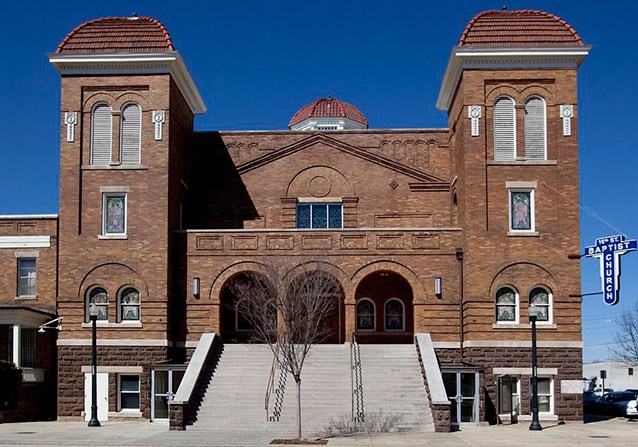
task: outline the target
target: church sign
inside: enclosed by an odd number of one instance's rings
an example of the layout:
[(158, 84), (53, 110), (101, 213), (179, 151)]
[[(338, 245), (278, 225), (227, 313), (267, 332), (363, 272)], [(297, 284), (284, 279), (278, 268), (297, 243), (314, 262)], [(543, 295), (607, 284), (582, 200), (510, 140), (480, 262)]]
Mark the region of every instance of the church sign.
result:
[(597, 238), (593, 246), (586, 247), (585, 252), (585, 257), (594, 257), (600, 259), (600, 272), (602, 283), (603, 302), (608, 305), (613, 305), (617, 304), (619, 297), (620, 255), (637, 249), (637, 240), (625, 240), (625, 236), (621, 235)]

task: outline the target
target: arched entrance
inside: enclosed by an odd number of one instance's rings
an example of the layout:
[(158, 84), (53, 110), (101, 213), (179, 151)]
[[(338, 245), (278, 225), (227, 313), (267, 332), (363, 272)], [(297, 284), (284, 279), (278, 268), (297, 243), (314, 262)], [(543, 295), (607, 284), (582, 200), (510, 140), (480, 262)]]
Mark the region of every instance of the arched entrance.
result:
[(345, 339), (345, 311), (344, 306), (345, 294), (341, 285), (337, 278), (329, 272), (316, 270), (315, 271), (305, 272), (297, 276), (288, 283), (288, 298), (291, 303), (295, 301), (294, 295), (301, 295), (299, 304), (315, 314), (314, 318), (321, 318), (318, 342), (323, 343), (343, 343)]
[[(339, 281), (330, 273), (319, 271), (305, 272), (294, 277), (280, 279), (285, 283), (283, 287), (272, 284), (270, 276), (260, 273), (249, 271), (235, 274), (224, 283), (220, 293), (220, 329), (222, 340), (226, 343), (263, 343), (265, 337), (256, 330), (254, 325), (268, 326), (268, 332), (275, 336), (279, 327), (283, 324), (282, 318), (303, 318), (310, 313), (321, 317), (320, 325), (322, 329), (318, 343), (343, 343), (345, 339), (345, 321), (344, 308), (345, 294)], [(268, 300), (265, 296), (280, 293), (286, 291), (286, 303), (276, 303), (276, 299)], [(294, 309), (284, 304), (292, 303), (305, 310), (295, 316)], [(316, 310), (325, 304), (321, 303), (331, 303), (325, 311)], [(250, 313), (262, 313), (256, 318), (251, 318)], [(262, 323), (267, 320), (267, 325)]]
[[(272, 285), (264, 275), (256, 272), (242, 272), (236, 274), (226, 281), (220, 293), (220, 324), (222, 340), (226, 343), (263, 343), (264, 341), (255, 330), (251, 318), (246, 315), (247, 309), (259, 307), (258, 302), (260, 294), (265, 294)], [(269, 312), (273, 319), (271, 332), (276, 333), (276, 312)], [(254, 294), (240, 293), (242, 291), (252, 287)], [(251, 295), (255, 298), (255, 302), (247, 304), (246, 300), (251, 299)]]
[(357, 340), (362, 343), (412, 343), (414, 331), (413, 302), (413, 294), (412, 289), (407, 281), (397, 273), (382, 270), (371, 273), (364, 277), (358, 285), (355, 294), (356, 301), (355, 308), (355, 328)]

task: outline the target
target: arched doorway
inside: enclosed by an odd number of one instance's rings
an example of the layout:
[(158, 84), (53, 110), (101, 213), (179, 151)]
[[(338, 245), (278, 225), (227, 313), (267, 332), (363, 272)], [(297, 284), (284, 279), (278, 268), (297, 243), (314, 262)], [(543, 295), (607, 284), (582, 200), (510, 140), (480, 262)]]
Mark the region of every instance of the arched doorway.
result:
[(317, 343), (343, 343), (345, 339), (345, 321), (344, 308), (345, 294), (339, 280), (333, 275), (325, 271), (315, 270), (300, 274), (288, 282), (287, 300), (290, 304), (307, 309), (307, 315), (314, 314), (308, 321), (310, 326), (315, 325), (314, 319), (319, 325)]
[[(258, 334), (254, 327), (254, 321), (247, 315), (249, 309), (261, 307), (257, 301), (260, 294), (266, 295), (272, 286), (264, 275), (256, 272), (242, 272), (233, 276), (224, 284), (220, 293), (220, 324), (222, 340), (226, 343), (264, 343), (264, 338)], [(262, 307), (270, 316), (272, 329), (268, 332), (276, 333), (276, 312)], [(250, 287), (254, 292), (255, 302), (247, 303), (246, 299), (250, 299), (250, 293), (248, 297), (242, 291)], [(262, 317), (259, 321), (266, 321)]]
[[(325, 343), (343, 343), (345, 339), (345, 321), (344, 308), (345, 294), (340, 283), (332, 274), (320, 271), (311, 271), (289, 278), (282, 278), (281, 282), (285, 283), (283, 287), (270, 283), (271, 278), (256, 272), (242, 272), (231, 277), (223, 286), (220, 293), (220, 324), (222, 340), (226, 343), (264, 343), (265, 336), (254, 328), (256, 323), (262, 329), (268, 325), (268, 332), (275, 336), (284, 319), (305, 318), (309, 313), (321, 318), (319, 322), (321, 330), (316, 342)], [(284, 289), (286, 293), (285, 302), (277, 303), (277, 299), (268, 299), (263, 297), (270, 295), (272, 297)], [(261, 313), (256, 318), (250, 316), (256, 313)], [(264, 325), (264, 320), (269, 322)], [(305, 309), (299, 313), (299, 309)]]
[(408, 282), (399, 274), (385, 270), (371, 273), (362, 279), (358, 285), (355, 294), (356, 301), (355, 308), (355, 328), (357, 341), (364, 343), (412, 343), (414, 331), (413, 302), (413, 292)]

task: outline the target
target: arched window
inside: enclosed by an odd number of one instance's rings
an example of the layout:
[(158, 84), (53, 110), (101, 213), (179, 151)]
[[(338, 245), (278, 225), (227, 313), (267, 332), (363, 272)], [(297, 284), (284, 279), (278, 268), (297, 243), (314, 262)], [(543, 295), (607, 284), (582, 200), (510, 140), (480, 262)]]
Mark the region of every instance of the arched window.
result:
[(139, 165), (141, 161), (140, 159), (141, 145), (141, 109), (139, 105), (134, 103), (129, 103), (124, 106), (122, 110), (120, 145), (121, 165)]
[(403, 304), (400, 300), (396, 299), (391, 299), (386, 302), (385, 307), (385, 330), (404, 330), (404, 309)]
[(118, 322), (129, 321), (140, 321), (140, 296), (138, 291), (132, 287), (125, 287), (120, 293), (118, 297)]
[(91, 141), (90, 164), (108, 166), (111, 162), (112, 134), (112, 110), (111, 106), (105, 103), (99, 103), (92, 109), (91, 126)]
[(542, 323), (552, 323), (552, 293), (547, 289), (543, 287), (536, 287), (530, 292), (529, 301), (529, 305), (534, 304), (538, 310), (537, 322)]
[(85, 315), (86, 315), (85, 319), (87, 322), (90, 321), (89, 314), (89, 306), (94, 303), (95, 303), (97, 310), (97, 320), (108, 321), (108, 295), (105, 289), (101, 287), (97, 286), (90, 289), (87, 294), (86, 300)]
[(525, 159), (535, 159), (546, 160), (546, 108), (545, 101), (539, 97), (530, 97), (525, 104)]
[(357, 318), (357, 330), (375, 330), (376, 326), (375, 321), (375, 307), (373, 302), (369, 299), (363, 298), (357, 304), (356, 310)]
[(516, 123), (515, 104), (513, 99), (507, 96), (503, 96), (496, 99), (494, 104), (493, 117), (494, 145), (494, 160), (514, 160), (516, 157)]
[(518, 295), (511, 287), (503, 287), (497, 291), (496, 298), (496, 323), (518, 323)]

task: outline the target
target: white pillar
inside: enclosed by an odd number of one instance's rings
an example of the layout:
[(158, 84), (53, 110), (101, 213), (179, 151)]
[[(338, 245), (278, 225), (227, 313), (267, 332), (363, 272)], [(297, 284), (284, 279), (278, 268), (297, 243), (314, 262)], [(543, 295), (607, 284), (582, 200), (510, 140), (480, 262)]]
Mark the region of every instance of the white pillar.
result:
[(12, 357), (13, 361), (19, 369), (21, 364), (20, 353), (21, 340), (20, 339), (21, 331), (21, 327), (19, 324), (15, 324), (11, 327), (13, 328), (12, 347)]

